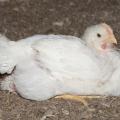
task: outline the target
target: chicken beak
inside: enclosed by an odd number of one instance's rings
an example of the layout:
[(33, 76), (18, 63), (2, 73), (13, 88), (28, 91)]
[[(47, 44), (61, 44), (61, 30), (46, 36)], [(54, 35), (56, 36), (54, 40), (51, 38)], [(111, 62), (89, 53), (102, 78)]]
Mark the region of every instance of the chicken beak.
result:
[(104, 41), (110, 44), (117, 44), (117, 41), (112, 30), (110, 26), (105, 23), (102, 23), (102, 25), (106, 30), (108, 34), (108, 36), (106, 40)]
[(112, 35), (105, 41), (108, 43), (113, 44), (117, 44), (117, 41), (114, 35)]

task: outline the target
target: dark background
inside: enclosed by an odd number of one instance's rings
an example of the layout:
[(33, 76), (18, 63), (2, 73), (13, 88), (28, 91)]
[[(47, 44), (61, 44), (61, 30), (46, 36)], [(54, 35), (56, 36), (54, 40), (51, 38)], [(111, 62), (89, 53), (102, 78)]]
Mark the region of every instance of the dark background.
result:
[[(12, 40), (16, 40), (20, 39), (36, 34), (61, 34), (72, 35), (80, 37), (87, 26), (103, 22), (105, 22), (110, 25), (113, 29), (116, 37), (119, 42), (120, 20), (120, 0), (0, 0), (0, 32), (4, 34)], [(0, 91), (0, 120), (120, 120), (120, 97), (105, 97), (97, 99), (88, 100), (88, 108), (81, 103), (68, 100), (59, 100), (53, 99), (42, 102), (30, 101), (22, 98), (17, 95), (11, 93)]]

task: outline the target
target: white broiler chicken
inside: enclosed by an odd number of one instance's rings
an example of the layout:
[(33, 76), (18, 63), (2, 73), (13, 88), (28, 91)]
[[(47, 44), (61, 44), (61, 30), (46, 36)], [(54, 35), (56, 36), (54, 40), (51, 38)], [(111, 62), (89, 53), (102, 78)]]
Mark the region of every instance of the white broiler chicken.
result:
[(55, 96), (64, 94), (85, 95), (120, 95), (120, 84), (119, 86), (120, 81), (119, 77), (120, 77), (119, 71), (120, 67), (119, 68), (120, 61), (119, 63), (120, 54), (111, 47), (113, 43), (117, 43), (111, 28), (107, 24), (104, 23), (96, 25), (87, 28), (83, 36), (83, 41), (79, 38), (71, 36), (59, 35), (36, 35), (16, 42), (10, 41), (5, 37), (1, 35), (0, 42), (0, 73), (2, 74), (6, 73), (11, 74), (1, 82), (1, 89), (4, 90), (15, 91), (25, 98), (39, 101), (48, 99)]

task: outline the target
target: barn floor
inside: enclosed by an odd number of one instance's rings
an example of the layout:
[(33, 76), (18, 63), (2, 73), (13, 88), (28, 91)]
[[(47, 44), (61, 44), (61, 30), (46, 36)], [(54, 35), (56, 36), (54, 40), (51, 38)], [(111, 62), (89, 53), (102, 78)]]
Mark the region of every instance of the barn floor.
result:
[[(112, 26), (117, 39), (119, 40), (120, 34), (119, 36), (120, 26), (120, 0), (0, 0), (0, 32), (6, 35), (12, 40), (16, 40), (30, 36), (36, 34), (67, 34), (77, 36), (81, 36), (85, 28), (90, 25), (98, 23), (105, 22)], [(81, 103), (73, 101), (67, 100), (59, 100), (53, 99), (41, 102), (32, 101), (26, 100), (22, 98), (15, 94), (9, 93), (5, 91), (0, 91), (0, 120), (120, 120), (120, 97), (104, 97), (97, 99), (88, 100), (88, 106), (85, 106)]]

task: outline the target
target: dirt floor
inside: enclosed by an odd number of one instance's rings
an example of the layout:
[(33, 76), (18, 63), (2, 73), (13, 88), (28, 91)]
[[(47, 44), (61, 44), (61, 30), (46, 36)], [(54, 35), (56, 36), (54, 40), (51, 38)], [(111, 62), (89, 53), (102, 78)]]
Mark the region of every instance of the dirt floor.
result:
[[(90, 25), (98, 23), (105, 22), (111, 25), (119, 42), (120, 20), (120, 0), (0, 0), (0, 32), (8, 36), (12, 40), (16, 40), (30, 36), (36, 34), (67, 34), (77, 36), (81, 36), (85, 28)], [(32, 101), (26, 100), (22, 98), (17, 95), (11, 93), (0, 91), (0, 120), (120, 120), (120, 97), (105, 97), (97, 99), (88, 100), (88, 106), (85, 106), (81, 103), (68, 100), (59, 100), (53, 99), (41, 102)]]

